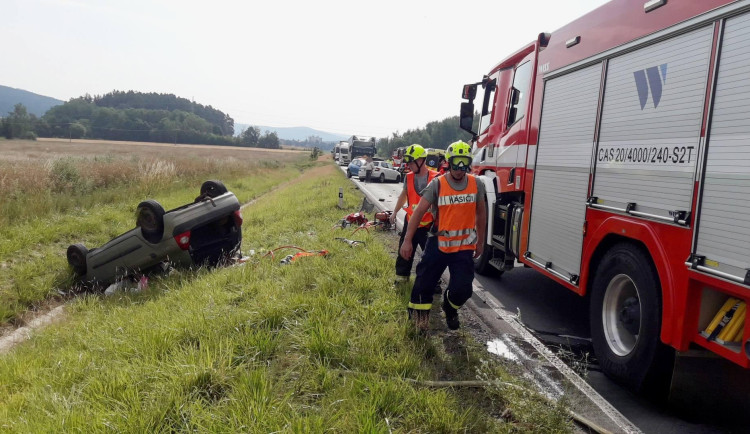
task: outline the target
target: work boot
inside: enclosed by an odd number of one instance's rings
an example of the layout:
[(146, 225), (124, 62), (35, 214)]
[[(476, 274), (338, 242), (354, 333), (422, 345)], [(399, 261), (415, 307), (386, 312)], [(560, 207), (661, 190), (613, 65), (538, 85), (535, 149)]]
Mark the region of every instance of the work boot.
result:
[(429, 328), (429, 318), (430, 310), (420, 310), (408, 308), (409, 319), (413, 322), (417, 331), (421, 334), (423, 334), (427, 332)]
[(458, 315), (458, 311), (451, 305), (446, 297), (444, 297), (441, 306), (445, 314), (446, 321), (447, 327), (451, 330), (455, 330), (459, 329), (460, 325)]

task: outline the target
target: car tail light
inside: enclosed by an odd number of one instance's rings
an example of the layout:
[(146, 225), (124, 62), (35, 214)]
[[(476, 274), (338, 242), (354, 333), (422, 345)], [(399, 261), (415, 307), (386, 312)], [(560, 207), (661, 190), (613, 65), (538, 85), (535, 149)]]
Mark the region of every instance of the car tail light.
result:
[(235, 222), (238, 227), (242, 225), (243, 223), (243, 218), (240, 210), (236, 210), (233, 215)]
[(190, 245), (190, 240), (191, 234), (190, 230), (182, 233), (175, 236), (174, 238), (181, 250), (188, 250)]

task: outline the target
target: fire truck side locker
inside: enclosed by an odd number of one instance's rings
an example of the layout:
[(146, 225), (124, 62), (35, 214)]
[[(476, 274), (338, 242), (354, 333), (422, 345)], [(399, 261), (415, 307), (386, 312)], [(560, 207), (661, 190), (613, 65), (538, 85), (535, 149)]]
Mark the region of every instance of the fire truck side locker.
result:
[(584, 69), (551, 79), (545, 83), (539, 141), (537, 150), (531, 206), (527, 260), (543, 267), (557, 276), (576, 284), (580, 273), (583, 238), (583, 227), (585, 216), (590, 167), (600, 89), (601, 64), (597, 63)]

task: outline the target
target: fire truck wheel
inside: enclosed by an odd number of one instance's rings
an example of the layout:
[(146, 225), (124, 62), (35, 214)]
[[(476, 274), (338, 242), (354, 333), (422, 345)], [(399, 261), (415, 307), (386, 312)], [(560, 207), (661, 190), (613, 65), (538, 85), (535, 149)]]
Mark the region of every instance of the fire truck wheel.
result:
[(607, 252), (595, 271), (590, 308), (590, 322), (593, 347), (603, 372), (610, 377), (637, 392), (648, 392), (655, 397), (663, 397), (669, 386), (674, 356), (674, 352), (660, 341), (662, 303), (658, 276), (649, 257), (641, 248), (629, 243), (622, 243), (614, 246)]

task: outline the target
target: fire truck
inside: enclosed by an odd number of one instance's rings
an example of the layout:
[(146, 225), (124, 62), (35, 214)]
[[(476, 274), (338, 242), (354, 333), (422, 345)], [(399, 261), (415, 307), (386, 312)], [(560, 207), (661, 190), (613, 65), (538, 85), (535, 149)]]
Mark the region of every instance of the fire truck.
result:
[[(698, 345), (745, 368), (750, 367), (750, 327), (740, 307), (750, 300), (750, 42), (750, 1), (708, 0), (613, 0), (552, 33), (544, 33), (497, 64), (480, 81), (463, 87), (459, 126), (473, 135), (473, 171), (487, 188), (488, 229), (484, 254), (474, 262), (477, 273), (500, 273), (513, 269), (516, 261), (539, 272), (589, 300), (592, 346), (605, 374), (637, 391), (669, 383), (675, 354)], [(736, 334), (722, 340), (705, 332), (719, 321), (735, 326)], [(732, 301), (738, 315), (721, 314)], [(479, 130), (472, 129), (476, 99)]]

